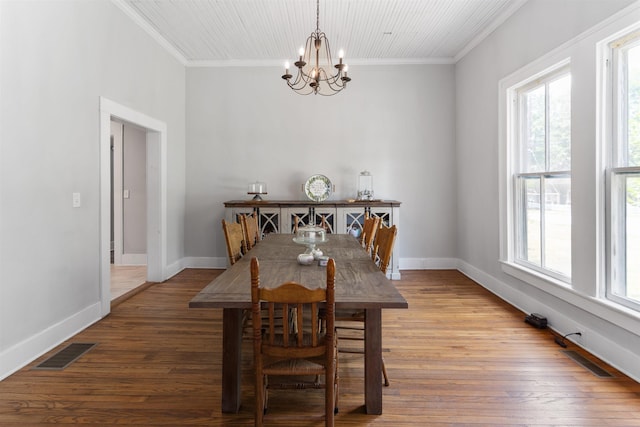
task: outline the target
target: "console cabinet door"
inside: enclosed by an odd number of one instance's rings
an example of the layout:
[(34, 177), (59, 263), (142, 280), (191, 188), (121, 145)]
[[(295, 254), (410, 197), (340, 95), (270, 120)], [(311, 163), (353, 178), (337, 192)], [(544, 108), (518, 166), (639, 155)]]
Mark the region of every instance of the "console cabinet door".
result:
[(337, 209), (338, 221), (338, 233), (349, 233), (353, 234), (358, 238), (362, 232), (365, 216), (365, 207), (345, 207)]
[(394, 225), (392, 214), (392, 208), (388, 207), (369, 207), (369, 213), (371, 217), (379, 217), (382, 224), (388, 227)]
[(316, 225), (320, 226), (324, 225), (328, 234), (333, 234), (337, 233), (337, 220), (336, 208), (328, 207), (313, 207), (313, 214)]
[(281, 233), (281, 209), (278, 207), (261, 207), (258, 211), (259, 223), (260, 229), (263, 237), (271, 233)]
[(281, 215), (282, 233), (294, 233), (295, 225), (296, 219), (299, 227), (310, 224), (311, 218), (311, 212), (310, 208), (306, 206), (298, 207), (281, 208)]

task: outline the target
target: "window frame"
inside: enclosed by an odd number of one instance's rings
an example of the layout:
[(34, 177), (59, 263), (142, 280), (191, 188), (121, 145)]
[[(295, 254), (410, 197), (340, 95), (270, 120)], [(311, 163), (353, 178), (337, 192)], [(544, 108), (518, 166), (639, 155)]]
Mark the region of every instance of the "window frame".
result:
[(626, 296), (627, 282), (627, 245), (626, 226), (628, 219), (626, 204), (627, 186), (621, 183), (629, 175), (640, 177), (640, 165), (629, 167), (628, 150), (628, 101), (626, 64), (629, 50), (640, 47), (640, 25), (636, 25), (635, 28), (627, 29), (606, 42), (602, 59), (605, 91), (606, 95), (602, 107), (605, 113), (603, 123), (605, 129), (603, 141), (605, 156), (605, 202), (604, 207), (606, 222), (605, 228), (606, 240), (605, 262), (606, 272), (602, 293), (607, 300), (619, 304), (637, 312), (640, 312), (640, 301), (619, 295), (622, 288)]
[[(571, 170), (549, 170), (550, 161), (549, 150), (550, 145), (548, 112), (549, 108), (549, 99), (548, 92), (550, 84), (568, 75), (571, 76), (571, 65), (569, 60), (563, 60), (530, 78), (514, 85), (507, 91), (512, 107), (509, 113), (508, 128), (510, 150), (513, 154), (507, 160), (511, 165), (509, 173), (510, 185), (510, 196), (511, 224), (508, 228), (508, 252), (507, 256), (509, 262), (555, 284), (570, 287), (571, 283), (571, 277), (554, 270), (544, 267), (545, 225), (544, 215), (546, 202), (544, 183), (547, 178), (571, 178)], [(523, 118), (526, 114), (525, 103), (525, 95), (543, 85), (545, 89), (545, 163), (544, 170), (535, 172), (525, 171), (525, 151), (522, 146), (525, 140), (525, 128), (523, 124)], [(526, 178), (538, 178), (540, 183), (539, 201), (540, 205), (540, 251), (541, 260), (539, 265), (525, 259), (524, 252), (528, 251), (526, 227), (526, 214), (525, 209), (526, 187), (522, 184)]]

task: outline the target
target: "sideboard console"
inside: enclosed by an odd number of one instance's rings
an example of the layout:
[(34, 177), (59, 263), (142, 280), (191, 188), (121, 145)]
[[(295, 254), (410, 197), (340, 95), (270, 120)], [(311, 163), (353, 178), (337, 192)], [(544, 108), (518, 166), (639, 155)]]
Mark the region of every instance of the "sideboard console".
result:
[[(260, 229), (263, 236), (270, 233), (294, 233), (296, 218), (299, 226), (311, 224), (324, 225), (329, 233), (351, 233), (357, 235), (361, 233), (366, 213), (380, 218), (383, 223), (388, 226), (395, 225), (399, 228), (399, 214), (400, 202), (392, 200), (357, 201), (337, 200), (320, 202), (279, 200), (258, 201), (250, 200), (232, 200), (224, 203), (225, 207), (225, 220), (230, 221), (238, 221), (238, 215), (256, 212), (258, 216)], [(399, 265), (399, 244), (397, 236), (388, 275), (395, 280), (400, 278)]]

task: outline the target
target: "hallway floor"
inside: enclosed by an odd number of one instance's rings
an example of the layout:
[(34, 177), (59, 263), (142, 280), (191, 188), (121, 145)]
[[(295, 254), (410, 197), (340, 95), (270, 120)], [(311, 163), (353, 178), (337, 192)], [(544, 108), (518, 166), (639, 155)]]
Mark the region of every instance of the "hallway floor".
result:
[(111, 299), (113, 300), (146, 282), (146, 278), (147, 270), (146, 266), (116, 266), (111, 263)]

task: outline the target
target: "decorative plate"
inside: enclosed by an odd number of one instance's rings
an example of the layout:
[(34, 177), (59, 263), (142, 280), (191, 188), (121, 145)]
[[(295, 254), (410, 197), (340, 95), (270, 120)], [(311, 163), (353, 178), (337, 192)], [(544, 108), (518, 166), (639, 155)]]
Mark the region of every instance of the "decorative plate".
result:
[(309, 177), (304, 186), (304, 191), (306, 195), (309, 199), (313, 201), (320, 202), (325, 200), (331, 195), (333, 186), (330, 180), (326, 176), (319, 174)]

